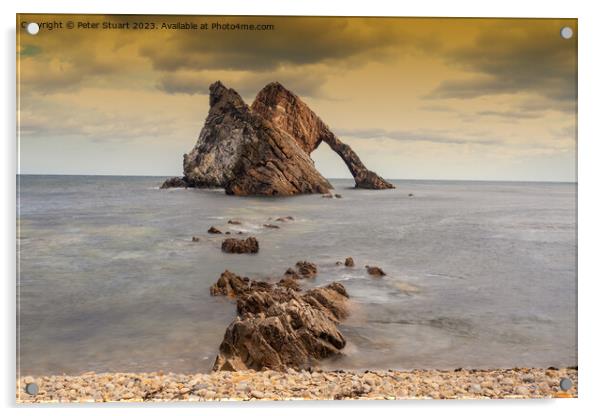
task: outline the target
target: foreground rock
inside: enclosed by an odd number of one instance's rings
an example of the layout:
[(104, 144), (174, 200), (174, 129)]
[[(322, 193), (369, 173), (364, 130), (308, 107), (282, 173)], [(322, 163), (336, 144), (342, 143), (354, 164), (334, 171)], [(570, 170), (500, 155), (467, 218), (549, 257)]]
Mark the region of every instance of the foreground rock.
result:
[(226, 270), (210, 289), (211, 295), (224, 295), (237, 298), (237, 307), (238, 317), (228, 326), (212, 370), (240, 371), (249, 369), (258, 370), (270, 369), (283, 371), (290, 368), (299, 369), (308, 368), (316, 364), (318, 360), (339, 354), (347, 342), (337, 328), (337, 324), (348, 315), (347, 304), (348, 294), (340, 283), (333, 283), (301, 293), (295, 279), (288, 276), (275, 285), (243, 278)]
[[(287, 400), (334, 400), (458, 399), (545, 398), (578, 397), (578, 370), (574, 368), (564, 368), (556, 370), (520, 368), (521, 369), (477, 370), (462, 369), (454, 371), (420, 370), (409, 371), (379, 370), (362, 372), (346, 371), (300, 371), (290, 370), (286, 372), (270, 371), (257, 372), (253, 371), (180, 374), (158, 372), (148, 373), (86, 373), (74, 376), (58, 375), (18, 378), (16, 384), (16, 402), (21, 403), (120, 402), (210, 401)], [(39, 393), (33, 397), (24, 392), (25, 384), (35, 382), (39, 387)], [(572, 381), (572, 386), (566, 393), (559, 388), (559, 380), (566, 377)]]
[(251, 107), (247, 106), (235, 90), (227, 88), (219, 80), (210, 86), (210, 110), (195, 146), (183, 159), (184, 177), (165, 180), (162, 188), (177, 186), (210, 187), (223, 187), (228, 194), (241, 195), (290, 195), (306, 193), (328, 193), (333, 186), (316, 170), (310, 155), (324, 140), (344, 160), (355, 179), (356, 187), (374, 189), (385, 189), (394, 187), (373, 172), (367, 170), (355, 152), (347, 145), (341, 142), (301, 99), (277, 83), (271, 83), (260, 92)]
[(223, 241), (221, 247), (222, 251), (229, 253), (243, 254), (244, 253), (257, 253), (259, 250), (259, 245), (257, 239), (253, 237), (249, 237), (246, 239), (228, 238)]

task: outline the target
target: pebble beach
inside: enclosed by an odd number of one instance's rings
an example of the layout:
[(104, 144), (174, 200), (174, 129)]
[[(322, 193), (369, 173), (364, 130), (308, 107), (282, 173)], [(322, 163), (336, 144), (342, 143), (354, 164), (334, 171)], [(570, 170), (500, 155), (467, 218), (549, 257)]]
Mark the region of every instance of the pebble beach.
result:
[[(88, 403), (92, 402), (239, 401), (274, 400), (350, 400), (439, 399), (566, 398), (577, 397), (578, 385), (578, 372), (577, 368), (546, 369), (520, 368), (496, 370), (474, 370), (460, 369), (448, 371), (428, 370), (396, 371), (301, 371), (289, 370), (285, 372), (265, 371), (220, 372), (192, 374), (179, 374), (158, 372), (148, 373), (85, 373), (76, 376), (60, 375), (33, 377), (23, 377), (17, 380), (16, 399), (18, 403)], [(37, 394), (29, 395), (24, 388), (30, 383), (35, 383), (38, 388)], [(560, 381), (568, 377), (572, 385), (566, 392), (560, 388)]]

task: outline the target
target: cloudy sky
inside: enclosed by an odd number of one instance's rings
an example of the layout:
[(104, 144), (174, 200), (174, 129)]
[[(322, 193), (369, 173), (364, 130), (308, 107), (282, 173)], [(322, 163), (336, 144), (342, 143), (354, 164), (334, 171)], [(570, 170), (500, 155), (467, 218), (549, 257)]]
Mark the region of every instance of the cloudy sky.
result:
[[(20, 15), (21, 22), (63, 22), (63, 29), (41, 30), (35, 37), (18, 28), (17, 42), (19, 87), (20, 173), (58, 174), (179, 175), (182, 170), (182, 155), (193, 147), (208, 110), (208, 85), (218, 79), (240, 92), (249, 105), (263, 85), (276, 80), (303, 98), (343, 141), (351, 145), (367, 166), (387, 178), (576, 181), (577, 20), (493, 19), (245, 17), (157, 17)], [(66, 29), (67, 22), (169, 22), (271, 24), (275, 29), (264, 31), (198, 30), (134, 30)], [(350, 177), (343, 162), (323, 144), (312, 155), (319, 170), (328, 178)], [(575, 36), (568, 41), (560, 36), (561, 27), (572, 26)]]

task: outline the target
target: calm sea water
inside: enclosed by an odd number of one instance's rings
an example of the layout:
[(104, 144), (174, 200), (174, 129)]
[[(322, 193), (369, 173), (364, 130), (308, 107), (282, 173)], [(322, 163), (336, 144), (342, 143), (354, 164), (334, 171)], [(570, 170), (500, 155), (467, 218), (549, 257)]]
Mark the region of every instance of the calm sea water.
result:
[[(19, 296), (19, 361), (22, 374), (75, 373), (86, 371), (163, 371), (186, 372), (209, 371), (226, 328), (235, 315), (235, 305), (227, 299), (209, 296), (209, 287), (225, 269), (254, 278), (277, 278), (298, 260), (309, 260), (319, 265), (319, 277), (308, 286), (342, 280), (353, 300), (352, 316), (340, 326), (348, 341), (344, 358), (323, 363), (325, 368), (381, 369), (542, 366), (576, 366), (576, 184), (424, 181), (395, 181), (396, 191), (354, 190), (351, 180), (332, 180), (342, 199), (325, 199), (315, 195), (281, 198), (232, 197), (215, 190), (158, 190), (162, 177), (20, 176), (18, 252), (20, 256)], [(225, 230), (250, 232), (259, 238), (259, 255), (224, 255), (219, 249), (222, 238), (205, 233), (212, 224)], [(269, 218), (290, 215), (296, 219), (276, 230), (262, 228)], [(368, 264), (381, 266), (389, 276), (380, 280), (369, 277), (362, 266)], [(356, 259), (356, 269), (334, 266), (349, 255)], [(242, 226), (226, 226), (231, 217), (244, 221)], [(190, 241), (194, 234), (202, 239), (197, 244)]]

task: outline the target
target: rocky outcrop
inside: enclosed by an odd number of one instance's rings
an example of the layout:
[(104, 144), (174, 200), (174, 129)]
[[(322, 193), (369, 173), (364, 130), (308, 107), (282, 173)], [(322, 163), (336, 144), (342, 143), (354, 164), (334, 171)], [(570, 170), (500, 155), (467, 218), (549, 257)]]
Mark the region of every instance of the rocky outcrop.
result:
[(244, 253), (257, 253), (259, 250), (259, 245), (257, 239), (253, 237), (249, 237), (246, 239), (228, 238), (223, 241), (221, 247), (222, 251), (229, 253), (243, 254)]
[(387, 189), (395, 187), (386, 181), (375, 173), (367, 169), (350, 146), (340, 141), (322, 120), (296, 95), (277, 82), (269, 84), (260, 91), (251, 107), (254, 112), (271, 121), (274, 125), (287, 132), (297, 141), (307, 154), (311, 154), (324, 140), (342, 159), (355, 179), (356, 187), (370, 189)]
[(349, 146), (341, 142), (315, 114), (295, 95), (277, 83), (268, 84), (258, 95), (252, 107), (247, 106), (236, 91), (227, 88), (219, 81), (210, 86), (210, 110), (196, 144), (189, 154), (184, 155), (184, 177), (167, 179), (161, 188), (178, 186), (193, 187), (223, 187), (228, 194), (241, 195), (290, 195), (306, 193), (327, 193), (333, 186), (316, 170), (310, 155), (323, 140), (344, 160), (355, 179), (357, 188), (384, 189), (393, 187), (374, 173), (366, 169), (357, 155)]
[(301, 369), (312, 366), (318, 360), (339, 354), (347, 342), (337, 328), (337, 324), (347, 316), (347, 294), (344, 287), (339, 283), (332, 283), (327, 286), (313, 289), (301, 294), (297, 289), (278, 284), (275, 286), (265, 282), (251, 281), (226, 271), (211, 289), (211, 295), (225, 295), (237, 298), (237, 318), (228, 326), (213, 367), (214, 371), (264, 370), (269, 369), (282, 371), (288, 368)]
[(218, 81), (210, 86), (210, 111), (198, 140), (191, 152), (184, 156), (184, 176), (186, 183), (196, 187), (224, 187), (227, 194), (242, 195), (291, 195), (305, 193), (327, 193), (331, 187), (330, 183), (316, 170), (311, 159), (290, 135), (251, 110), (235, 90), (227, 88)]

